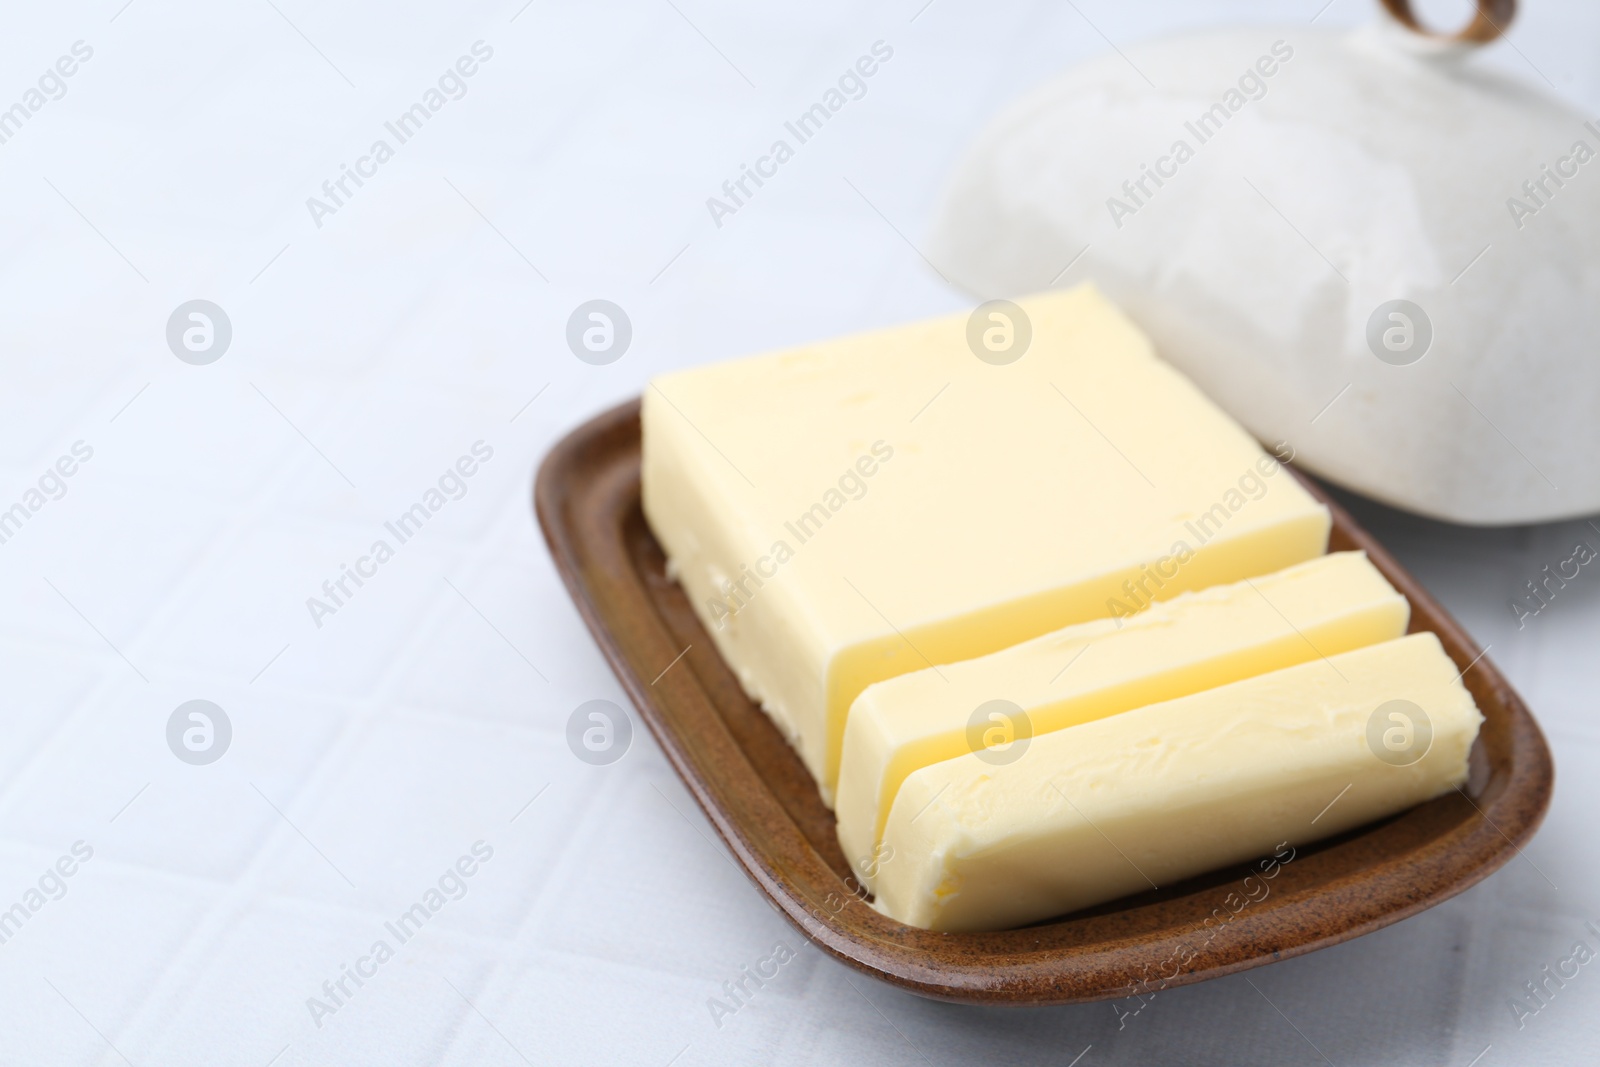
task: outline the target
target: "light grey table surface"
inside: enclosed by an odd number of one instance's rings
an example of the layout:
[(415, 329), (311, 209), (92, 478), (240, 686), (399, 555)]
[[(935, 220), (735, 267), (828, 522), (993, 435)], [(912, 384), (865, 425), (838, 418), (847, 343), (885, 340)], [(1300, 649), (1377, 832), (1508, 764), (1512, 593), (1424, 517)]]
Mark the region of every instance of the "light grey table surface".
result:
[[(1600, 773), (1594, 712), (1600, 585), (1588, 572), (1520, 631), (1506, 603), (1526, 579), (1599, 531), (1582, 522), (1496, 531), (1453, 528), (1366, 505), (1361, 514), (1483, 643), (1540, 716), (1559, 763), (1556, 802), (1526, 856), (1447, 904), (1355, 943), (1161, 996), (1122, 1029), (1108, 1006), (986, 1011), (923, 1001), (868, 980), (806, 948), (731, 863), (643, 730), (620, 763), (590, 767), (567, 748), (567, 717), (583, 700), (624, 699), (558, 581), (528, 508), (533, 469), (554, 439), (664, 370), (967, 307), (916, 253), (955, 155), (1002, 103), (1071, 62), (1161, 32), (1240, 21), (1341, 26), (1372, 17), (1359, 0), (1183, 3), (754, 5), (684, 1), (314, 5), (303, 0), (8, 5), (0, 38), (0, 108), (19, 101), (76, 41), (92, 52), (0, 148), (0, 509), (22, 500), (61, 455), (93, 450), (0, 549), (0, 909), (24, 905), (0, 947), (0, 1061), (9, 1064), (842, 1064), (1497, 1064), (1594, 1062), (1600, 1029), (1600, 975), (1586, 967), (1520, 1020), (1509, 1000), (1581, 940), (1600, 949), (1600, 865), (1593, 846)], [(1510, 41), (1483, 57), (1594, 110), (1600, 99), (1600, 8), (1531, 0)], [(720, 228), (704, 201), (876, 40), (895, 50), (868, 90)], [(478, 442), (492, 451), (461, 490), (329, 615), (306, 606)], [(306, 206), (480, 40), (476, 72), (329, 214)], [(635, 331), (624, 359), (590, 367), (565, 348), (568, 314), (593, 297), (623, 305)], [(205, 367), (175, 359), (163, 331), (175, 308), (195, 298), (220, 304), (233, 326), (228, 351)], [(223, 759), (193, 767), (168, 750), (168, 718), (193, 698), (224, 708), (233, 734)], [(735, 1016), (714, 1021), (707, 1001), (781, 941), (798, 955)], [(386, 928), (442, 879), (451, 897), (403, 945)], [(334, 1002), (324, 990), (383, 938), (397, 950)]]

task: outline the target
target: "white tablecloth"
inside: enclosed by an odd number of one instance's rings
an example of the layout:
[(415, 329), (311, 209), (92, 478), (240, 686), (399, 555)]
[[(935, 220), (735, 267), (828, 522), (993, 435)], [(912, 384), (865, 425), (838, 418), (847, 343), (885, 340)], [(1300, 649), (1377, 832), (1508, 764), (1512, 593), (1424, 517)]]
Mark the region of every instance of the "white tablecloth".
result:
[[(809, 949), (733, 866), (645, 733), (610, 767), (578, 761), (564, 739), (568, 716), (583, 700), (624, 699), (558, 582), (529, 509), (532, 471), (553, 440), (662, 370), (966, 307), (916, 252), (954, 155), (1003, 102), (1069, 62), (1158, 32), (1243, 19), (1308, 24), (1323, 2), (974, 5), (959, 0), (765, 9), (706, 0), (315, 4), (300, 0), (14, 5), (0, 34), (0, 109), (24, 105), (0, 147), (0, 510), (23, 504), (0, 555), (0, 935), (0, 1062), (22, 1064), (725, 1064), (952, 1063), (1433, 1064), (1591, 1063), (1600, 1031), (1600, 973), (1586, 966), (1519, 1019), (1508, 1002), (1581, 941), (1600, 951), (1600, 862), (1592, 845), (1600, 766), (1590, 695), (1599, 679), (1600, 579), (1588, 572), (1519, 632), (1506, 602), (1540, 568), (1600, 532), (1582, 523), (1499, 531), (1461, 530), (1366, 507), (1362, 515), (1470, 628), (1520, 688), (1548, 731), (1560, 769), (1555, 805), (1527, 855), (1452, 902), (1377, 934), (1294, 961), (1161, 995), (1122, 1030), (1109, 1006), (988, 1011), (926, 1002), (866, 979)], [(1594, 108), (1600, 96), (1594, 6), (1531, 0), (1511, 41), (1485, 59)], [(704, 204), (880, 39), (894, 54), (837, 117), (719, 227)], [(574, 307), (599, 297), (625, 308), (634, 337), (623, 359), (598, 367), (574, 359), (563, 336)], [(204, 766), (177, 759), (166, 735), (175, 708), (196, 698), (216, 703), (233, 728), (224, 757)], [(224, 309), (233, 338), (215, 363), (180, 362), (165, 338), (174, 308), (200, 298)], [(734, 1016), (714, 1020), (707, 1002), (781, 941), (799, 954)], [(492, 451), (404, 543), (387, 530), (480, 443)], [(1359, 0), (1334, 0), (1317, 24), (1365, 21)], [(402, 140), (385, 125), (424, 105)]]

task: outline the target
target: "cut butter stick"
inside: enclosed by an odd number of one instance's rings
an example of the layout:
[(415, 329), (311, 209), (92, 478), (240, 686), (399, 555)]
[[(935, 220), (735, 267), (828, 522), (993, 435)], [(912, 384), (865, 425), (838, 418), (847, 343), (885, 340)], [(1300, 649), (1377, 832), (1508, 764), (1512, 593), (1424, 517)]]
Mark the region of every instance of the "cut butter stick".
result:
[(968, 753), (909, 775), (891, 810), (877, 872), (875, 906), (892, 918), (914, 926), (951, 932), (1003, 929), (1045, 919), (1268, 853), (1283, 841), (1297, 846), (1363, 824), (1446, 792), (1466, 779), (1468, 754), (1482, 718), (1434, 634), (1420, 633), (1032, 738), (1017, 762), (995, 767)]
[(644, 391), (642, 410), (642, 509), (670, 565), (726, 664), (790, 739), (831, 804), (847, 710), (866, 685), (917, 669), (974, 658), (1060, 628), (1197, 589), (1271, 572), (1324, 553), (1330, 515), (1237, 425), (1154, 353), (1146, 337), (1091, 287), (913, 325), (661, 376)]
[[(1410, 606), (1360, 552), (1343, 552), (1318, 558), (1266, 576), (1178, 596), (1128, 619), (1086, 622), (977, 659), (907, 674), (870, 686), (854, 701), (846, 724), (836, 806), (839, 839), (848, 859), (870, 887), (874, 853), (896, 793), (911, 772), (983, 747), (985, 742), (1045, 733), (1398, 637), (1406, 632)], [(987, 717), (994, 701), (1005, 701), (1004, 719)]]

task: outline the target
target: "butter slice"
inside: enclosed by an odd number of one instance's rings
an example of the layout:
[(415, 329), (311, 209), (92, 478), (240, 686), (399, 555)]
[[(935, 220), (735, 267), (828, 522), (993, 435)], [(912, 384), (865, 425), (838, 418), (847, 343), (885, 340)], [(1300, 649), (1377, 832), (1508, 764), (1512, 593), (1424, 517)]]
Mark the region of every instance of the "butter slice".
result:
[(707, 631), (745, 689), (789, 737), (831, 804), (847, 710), (866, 685), (918, 669), (971, 659), (1060, 628), (1184, 592), (1271, 572), (1324, 553), (1330, 517), (1251, 437), (1154, 353), (1146, 337), (1091, 287), (1020, 300), (1032, 332), (1025, 354), (1005, 366), (980, 360), (969, 345), (969, 313), (763, 356), (662, 375), (645, 390), (642, 408), (644, 514)]
[(1006, 700), (1020, 709), (1033, 736), (1402, 636), (1409, 620), (1409, 604), (1360, 552), (1342, 552), (1315, 559), (1267, 576), (1177, 596), (1126, 620), (1099, 620), (1074, 626), (984, 657), (931, 670), (913, 672), (867, 687), (852, 705), (846, 725), (836, 805), (839, 839), (847, 857), (870, 888), (874, 854), (896, 793), (907, 776), (918, 769), (971, 751), (970, 723), (975, 711), (992, 700)]
[[(902, 923), (942, 931), (992, 930), (1024, 925), (1269, 853), (1282, 842), (1301, 845), (1405, 809), (1466, 781), (1468, 755), (1482, 718), (1435, 635), (1420, 633), (1036, 737), (1017, 762), (996, 768), (970, 753), (909, 775), (891, 809), (877, 879), (876, 907)], [(1425, 755), (1408, 766), (1393, 765), (1374, 754), (1386, 733), (1404, 726), (1383, 704), (1407, 700), (1425, 713), (1433, 733)]]

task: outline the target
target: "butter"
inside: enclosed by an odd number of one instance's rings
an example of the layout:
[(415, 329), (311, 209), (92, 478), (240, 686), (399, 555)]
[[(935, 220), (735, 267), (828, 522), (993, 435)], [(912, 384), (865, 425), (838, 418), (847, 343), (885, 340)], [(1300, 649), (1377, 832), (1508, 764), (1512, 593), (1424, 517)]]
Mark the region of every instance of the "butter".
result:
[(1022, 300), (1032, 335), (1023, 356), (1003, 366), (980, 360), (969, 345), (968, 314), (661, 376), (646, 389), (642, 406), (644, 515), (722, 658), (795, 746), (831, 804), (848, 708), (867, 685), (916, 670), (981, 656), (1071, 624), (1133, 611), (1180, 593), (1279, 570), (1325, 552), (1330, 516), (1239, 427), (1153, 352), (1147, 338), (1091, 287)]
[(870, 888), (874, 854), (895, 796), (909, 773), (958, 756), (983, 743), (987, 722), (973, 730), (974, 711), (993, 700), (1007, 700), (1026, 717), (1019, 723), (999, 722), (998, 742), (1015, 742), (1016, 734), (1041, 734), (1402, 636), (1409, 620), (1409, 606), (1360, 551), (1323, 556), (1268, 576), (1177, 596), (1126, 620), (1098, 620), (1073, 626), (977, 659), (907, 674), (867, 687), (851, 706), (845, 730), (836, 805), (839, 838), (846, 856)]
[(907, 778), (892, 806), (877, 874), (875, 906), (898, 922), (941, 931), (992, 930), (1024, 925), (1265, 854), (1284, 842), (1298, 846), (1399, 811), (1461, 785), (1482, 718), (1434, 634), (1420, 633), (1038, 736), (1012, 765), (991, 766), (972, 753), (918, 770)]

